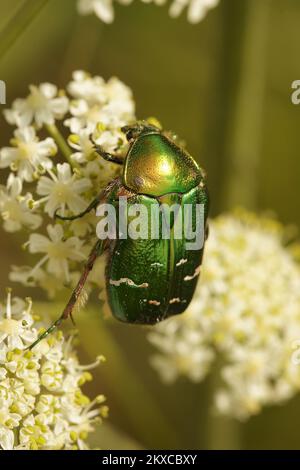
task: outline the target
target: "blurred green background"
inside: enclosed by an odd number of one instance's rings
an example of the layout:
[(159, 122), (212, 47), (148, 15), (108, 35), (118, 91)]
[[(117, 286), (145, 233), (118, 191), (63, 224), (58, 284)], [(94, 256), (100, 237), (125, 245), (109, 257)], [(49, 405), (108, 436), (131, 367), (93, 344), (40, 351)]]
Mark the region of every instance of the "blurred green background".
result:
[[(144, 4), (136, 0), (129, 8), (115, 4), (116, 19), (112, 25), (105, 25), (94, 16), (81, 17), (76, 14), (75, 0), (0, 0), (0, 79), (7, 83), (7, 103), (27, 94), (28, 84), (48, 81), (63, 87), (69, 82), (73, 70), (83, 69), (106, 78), (116, 75), (133, 89), (138, 117), (157, 116), (165, 127), (173, 130), (186, 140), (189, 150), (207, 170), (212, 204), (212, 216), (237, 205), (258, 210), (272, 210), (283, 223), (300, 225), (299, 199), (300, 173), (299, 143), (300, 108), (291, 103), (291, 83), (300, 77), (299, 47), (300, 43), (300, 0), (220, 0), (219, 7), (211, 11), (202, 23), (194, 25), (188, 23), (184, 14), (175, 21), (168, 16), (167, 8)], [(151, 348), (146, 341), (144, 329), (103, 321), (96, 304), (78, 315), (83, 362), (103, 352), (109, 360), (96, 372), (90, 393), (106, 392), (111, 410), (109, 424), (98, 429), (92, 444), (107, 448), (299, 448), (300, 397), (283, 406), (268, 408), (260, 415), (243, 424), (217, 417), (212, 413), (211, 392), (215, 378), (210, 377), (199, 387), (182, 380), (174, 386), (164, 387), (147, 363)], [(8, 283), (7, 274), (10, 263), (24, 264), (25, 254), (20, 250), (20, 236), (9, 235), (1, 230), (1, 292)], [(12, 130), (0, 117), (0, 146), (7, 145)], [(20, 36), (15, 28), (15, 15), (23, 19), (25, 29)], [(16, 285), (15, 293), (28, 296), (28, 290)], [(24, 15), (25, 7), (34, 12), (32, 17)], [(54, 314), (61, 308), (57, 305), (52, 305)]]

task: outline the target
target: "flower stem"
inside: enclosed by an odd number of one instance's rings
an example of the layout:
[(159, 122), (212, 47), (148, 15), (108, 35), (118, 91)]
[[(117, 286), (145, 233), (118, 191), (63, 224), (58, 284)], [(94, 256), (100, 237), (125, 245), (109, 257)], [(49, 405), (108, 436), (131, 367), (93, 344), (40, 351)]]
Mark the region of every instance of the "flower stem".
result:
[(216, 362), (212, 371), (207, 381), (210, 399), (207, 407), (206, 428), (206, 448), (209, 450), (239, 450), (242, 446), (242, 427), (240, 422), (234, 418), (222, 415), (216, 410), (214, 401), (216, 393), (222, 385), (221, 373), (222, 367), (222, 361), (219, 357)]
[(55, 124), (51, 125), (47, 124), (49, 125), (45, 125), (46, 128), (49, 134), (55, 141), (64, 156), (72, 168), (77, 167), (79, 166), (71, 159), (72, 152), (65, 139)]
[(241, 450), (241, 436), (240, 423), (232, 418), (225, 417), (221, 416), (214, 415), (211, 416), (209, 429), (208, 436), (208, 450)]
[(2, 60), (5, 55), (8, 51), (14, 44), (35, 18), (45, 6), (49, 0), (28, 0), (22, 2), (16, 13), (8, 22), (0, 32), (0, 60)]
[[(235, 73), (231, 75), (230, 87), (234, 91), (227, 121), (228, 125), (224, 148), (226, 159), (226, 168), (224, 174), (223, 192), (222, 197), (223, 209), (227, 209), (238, 204), (251, 208), (255, 208), (256, 204), (259, 176), (259, 170), (261, 155), (261, 147), (263, 123), (263, 109), (265, 94), (266, 56), (269, 28), (270, 0), (259, 2), (249, 0), (243, 4), (245, 12), (243, 30), (239, 31), (239, 38), (235, 37), (235, 42), (230, 50), (230, 54), (236, 55), (234, 65)], [(232, 8), (228, 8), (225, 17), (226, 22), (232, 15)], [(224, 2), (224, 6), (232, 7), (231, 2)], [(236, 2), (237, 8), (239, 8), (238, 4), (243, 2)]]

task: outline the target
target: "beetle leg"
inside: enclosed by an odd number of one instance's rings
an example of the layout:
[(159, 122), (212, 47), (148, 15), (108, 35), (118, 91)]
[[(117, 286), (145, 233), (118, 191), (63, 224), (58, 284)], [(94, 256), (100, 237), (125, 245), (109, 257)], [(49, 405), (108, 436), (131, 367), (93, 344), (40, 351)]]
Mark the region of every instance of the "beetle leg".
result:
[(57, 218), (61, 220), (65, 220), (70, 221), (75, 220), (81, 218), (85, 215), (90, 212), (97, 207), (100, 203), (104, 201), (106, 197), (115, 185), (118, 184), (119, 179), (117, 177), (116, 179), (112, 180), (107, 186), (89, 205), (84, 211), (80, 213), (73, 216), (62, 216), (57, 214), (58, 209), (56, 210), (54, 214), (54, 218)]
[(87, 214), (97, 207), (98, 204), (104, 199), (106, 191), (102, 191), (89, 205), (84, 211), (80, 213), (73, 216), (62, 216), (58, 214), (57, 213), (57, 209), (54, 214), (54, 218), (57, 218), (61, 220), (66, 220), (70, 221), (75, 220), (81, 218), (85, 215)]
[(36, 346), (39, 342), (45, 338), (59, 327), (63, 321), (69, 317), (72, 317), (72, 313), (78, 299), (83, 289), (86, 282), (88, 276), (93, 267), (96, 260), (104, 251), (108, 246), (104, 243), (108, 240), (98, 240), (92, 249), (89, 256), (83, 272), (64, 310), (60, 317), (43, 333), (39, 336), (37, 340), (26, 349), (30, 350)]
[(104, 151), (101, 146), (95, 145), (94, 146), (95, 150), (101, 157), (107, 161), (121, 165), (125, 164), (124, 163), (124, 159), (123, 158), (116, 155), (113, 155), (109, 153)]

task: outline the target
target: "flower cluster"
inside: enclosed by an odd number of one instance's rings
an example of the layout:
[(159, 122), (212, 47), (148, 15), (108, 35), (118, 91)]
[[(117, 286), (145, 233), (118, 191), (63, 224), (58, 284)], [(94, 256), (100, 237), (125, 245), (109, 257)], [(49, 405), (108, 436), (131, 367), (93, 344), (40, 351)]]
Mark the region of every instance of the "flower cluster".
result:
[[(63, 216), (74, 215), (84, 210), (101, 191), (111, 179), (117, 176), (119, 167), (102, 159), (95, 153), (93, 142), (101, 146), (108, 152), (121, 153), (126, 150), (126, 138), (119, 128), (135, 120), (135, 108), (130, 89), (115, 77), (107, 81), (98, 76), (93, 77), (82, 71), (77, 71), (65, 90), (58, 90), (56, 86), (46, 83), (36, 86), (30, 86), (30, 93), (26, 98), (15, 100), (11, 109), (5, 110), (4, 115), (9, 124), (16, 126), (10, 145), (0, 149), (0, 168), (9, 168), (10, 172), (5, 186), (0, 187), (0, 210), (5, 231), (13, 232), (23, 229), (30, 230), (29, 238), (24, 241), (24, 246), (36, 259), (34, 266), (14, 266), (10, 275), (11, 281), (20, 282), (28, 286), (38, 286), (44, 288), (52, 298), (62, 286), (72, 287), (78, 278), (78, 273), (92, 246), (96, 235), (96, 218), (93, 212), (80, 219), (62, 223), (54, 218), (56, 212)], [(103, 276), (90, 276), (89, 282), (102, 288)], [(100, 259), (94, 269), (104, 269)], [(35, 233), (40, 227), (42, 233)]]
[(206, 247), (201, 278), (193, 301), (185, 314), (157, 325), (148, 340), (160, 351), (151, 358), (151, 363), (166, 383), (173, 383), (180, 374), (187, 377), (192, 381), (199, 383), (214, 366), (219, 376), (219, 387), (214, 398), (216, 406), (219, 412), (241, 419), (245, 419), (260, 412), (264, 405), (281, 403), (295, 395), (300, 389), (299, 349), (300, 329), (300, 269), (293, 252), (299, 252), (299, 245), (287, 248), (284, 243), (287, 233), (282, 226), (271, 218), (261, 218), (242, 210), (235, 213), (221, 216), (210, 222), (210, 232)]
[[(217, 6), (220, 0), (173, 0), (169, 8), (169, 13), (171, 17), (178, 17), (186, 7), (187, 9), (187, 18), (190, 23), (197, 23), (203, 20), (209, 10)], [(96, 14), (104, 23), (112, 23), (114, 19), (114, 11), (113, 0), (78, 0), (78, 10), (80, 14), (85, 15), (92, 13)], [(167, 3), (167, 0), (141, 0), (145, 3), (149, 3), (153, 2), (157, 5), (163, 5)], [(118, 0), (118, 2), (124, 5), (128, 5), (132, 3), (132, 0)]]
[(88, 448), (85, 442), (88, 435), (93, 429), (93, 424), (107, 416), (108, 408), (104, 405), (105, 397), (99, 394), (92, 402), (82, 391), (81, 386), (92, 379), (89, 370), (98, 365), (104, 358), (100, 356), (95, 363), (87, 366), (80, 365), (72, 346), (72, 337), (65, 341), (60, 332), (43, 341), (36, 346), (33, 351), (25, 350), (31, 343), (36, 340), (39, 332), (36, 323), (38, 319), (33, 313), (31, 299), (26, 299), (12, 298), (9, 291), (6, 304), (0, 304), (0, 449), (6, 450), (15, 449), (27, 450), (82, 449)]

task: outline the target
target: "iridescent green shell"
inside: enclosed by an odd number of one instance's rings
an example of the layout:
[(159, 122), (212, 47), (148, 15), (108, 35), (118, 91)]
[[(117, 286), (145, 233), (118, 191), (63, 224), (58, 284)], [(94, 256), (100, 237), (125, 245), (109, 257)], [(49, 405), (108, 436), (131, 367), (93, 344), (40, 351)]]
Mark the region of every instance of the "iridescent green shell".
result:
[[(108, 298), (113, 315), (119, 320), (130, 323), (153, 324), (173, 315), (181, 313), (187, 308), (193, 296), (200, 272), (204, 246), (197, 250), (187, 250), (185, 238), (175, 239), (172, 231), (170, 239), (135, 239), (115, 240), (110, 247), (110, 255), (106, 270), (106, 279)], [(131, 204), (143, 204), (149, 212), (153, 205), (159, 206), (163, 203), (171, 205), (177, 203), (182, 207), (186, 204), (204, 204), (204, 223), (206, 224), (208, 213), (208, 195), (202, 170), (188, 153), (158, 131), (140, 135), (131, 145), (125, 160), (123, 175), (109, 194), (108, 201), (118, 207), (120, 195), (127, 195), (128, 211)], [(193, 219), (193, 229), (196, 223)], [(151, 223), (147, 229), (151, 230)], [(119, 222), (117, 217), (117, 227)]]

